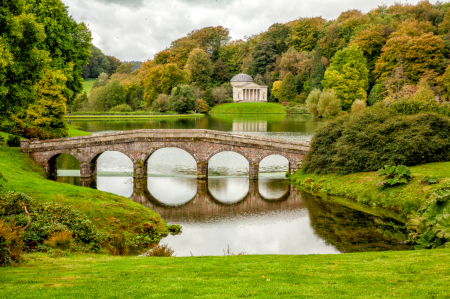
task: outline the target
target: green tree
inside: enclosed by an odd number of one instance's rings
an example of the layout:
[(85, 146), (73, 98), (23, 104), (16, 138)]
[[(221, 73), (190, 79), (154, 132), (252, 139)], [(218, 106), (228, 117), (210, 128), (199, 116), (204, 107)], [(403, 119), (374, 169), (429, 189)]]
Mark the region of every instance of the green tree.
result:
[(265, 40), (270, 40), (273, 42), (275, 51), (277, 55), (280, 55), (288, 50), (288, 47), (286, 43), (286, 39), (288, 38), (289, 34), (290, 31), (288, 26), (284, 24), (276, 23), (269, 27), (268, 31), (264, 33), (262, 39)]
[(383, 98), (382, 97), (383, 89), (383, 85), (381, 84), (375, 84), (371, 90), (368, 97), (367, 104), (371, 106), (372, 106), (378, 102), (381, 102)]
[(126, 62), (128, 63), (123, 63), (118, 67), (117, 68), (116, 72), (119, 73), (123, 73), (127, 74), (131, 73), (134, 66), (135, 65), (131, 62)]
[(320, 89), (313, 89), (309, 94), (306, 101), (307, 109), (314, 117), (319, 117), (320, 115), (318, 108), (318, 104), (322, 93)]
[(25, 108), (36, 100), (36, 83), (44, 76), (44, 69), (48, 66), (49, 60), (49, 53), (45, 50), (41, 48), (46, 37), (43, 26), (37, 22), (35, 17), (26, 11), (26, 2), (23, 0), (4, 0), (0, 6), (0, 118), (16, 113)]
[(37, 101), (29, 106), (27, 110), (27, 120), (36, 126), (44, 129), (52, 133), (58, 137), (66, 137), (68, 134), (68, 128), (64, 118), (66, 111), (66, 99), (63, 95), (63, 92), (66, 86), (66, 78), (62, 71), (53, 71), (48, 68), (45, 72), (44, 78), (37, 83)]
[(169, 104), (170, 109), (179, 113), (185, 113), (196, 109), (196, 104), (197, 100), (192, 90), (191, 86), (187, 85), (179, 85), (173, 89), (170, 97)]
[(230, 79), (230, 73), (227, 66), (224, 64), (221, 58), (220, 58), (214, 63), (213, 68), (213, 78), (216, 82), (220, 83), (224, 83), (229, 81)]
[(103, 54), (101, 50), (93, 45), (91, 45), (90, 50), (91, 54), (88, 63), (84, 66), (83, 71), (83, 77), (86, 78), (97, 78), (102, 73), (108, 73), (108, 69), (110, 68), (110, 63), (107, 57)]
[(106, 56), (106, 57), (108, 61), (108, 68), (106, 69), (107, 73), (111, 76), (112, 74), (116, 73), (117, 68), (122, 64), (121, 61), (113, 56)]
[(77, 96), (73, 102), (71, 107), (71, 111), (74, 112), (81, 111), (79, 110), (83, 108), (84, 104), (85, 106), (88, 102), (88, 97), (85, 91), (81, 94), (77, 95)]
[(41, 44), (41, 48), (48, 51), (52, 60), (49, 66), (54, 70), (61, 70), (67, 79), (66, 86), (63, 93), (67, 99), (69, 104), (74, 100), (75, 96), (83, 90), (83, 67), (89, 61), (91, 41), (92, 40), (91, 33), (84, 23), (78, 23), (69, 15), (67, 6), (60, 0), (28, 0), (30, 11), (36, 17), (36, 21), (44, 25), (46, 35), (45, 42)]
[(212, 90), (211, 88), (207, 88), (205, 92), (203, 100), (211, 107), (214, 107), (215, 103), (212, 92)]
[(322, 83), (325, 88), (334, 89), (337, 96), (342, 101), (342, 107), (344, 110), (348, 110), (356, 99), (361, 99), (365, 101), (367, 98), (368, 72), (367, 67), (367, 62), (362, 52), (357, 45), (352, 45), (351, 47), (337, 52), (335, 56), (332, 58), (330, 66), (325, 73), (324, 81)]
[(322, 53), (320, 48), (317, 48), (313, 55), (312, 62), (312, 66), (310, 74), (309, 83), (309, 90), (316, 89), (316, 88), (321, 90), (323, 89), (322, 82), (325, 72), (325, 66), (323, 65), (322, 58)]
[(154, 110), (161, 112), (164, 112), (168, 110), (169, 106), (169, 97), (165, 94), (160, 94), (153, 103), (152, 105)]
[(334, 90), (326, 89), (321, 93), (317, 106), (317, 110), (320, 116), (324, 117), (328, 117), (337, 115), (341, 110), (341, 102), (336, 96)]
[(205, 51), (199, 48), (195, 48), (190, 54), (186, 64), (185, 69), (188, 75), (189, 82), (193, 83), (201, 88), (206, 88), (209, 86), (211, 79), (212, 74), (213, 76), (213, 69), (211, 61)]
[(294, 101), (297, 95), (295, 80), (294, 76), (289, 72), (285, 77), (282, 82), (279, 94), (279, 99), (284, 102), (286, 101), (289, 102)]
[(327, 29), (324, 36), (319, 40), (318, 44), (322, 52), (324, 57), (328, 58), (326, 59), (331, 59), (337, 51), (341, 49), (345, 44), (345, 39), (341, 37), (339, 27), (337, 23), (332, 23)]
[(272, 70), (274, 62), (276, 61), (276, 57), (275, 46), (274, 42), (270, 40), (263, 40), (255, 45), (254, 49), (251, 53), (251, 73), (255, 76), (259, 74), (263, 76), (268, 70), (269, 72)]
[(164, 65), (157, 65), (149, 69), (144, 76), (143, 80), (144, 94), (144, 98), (147, 106), (150, 107), (159, 94), (167, 94), (171, 92), (172, 88), (180, 84), (186, 83), (186, 79), (187, 75), (185, 71), (181, 70), (174, 64), (168, 64)]
[(319, 31), (325, 22), (321, 17), (314, 18), (302, 18), (294, 22), (295, 23), (291, 26), (289, 35), (285, 43), (290, 47), (294, 47), (298, 52), (307, 51), (312, 51), (316, 47), (318, 36)]

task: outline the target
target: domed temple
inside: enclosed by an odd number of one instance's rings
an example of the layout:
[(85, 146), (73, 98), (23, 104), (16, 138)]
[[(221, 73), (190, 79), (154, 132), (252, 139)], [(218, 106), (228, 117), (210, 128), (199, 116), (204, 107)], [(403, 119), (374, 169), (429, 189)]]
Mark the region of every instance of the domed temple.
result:
[(267, 86), (259, 85), (253, 82), (253, 78), (246, 74), (238, 74), (231, 79), (231, 84), (233, 88), (233, 102), (267, 102), (267, 96), (268, 90)]

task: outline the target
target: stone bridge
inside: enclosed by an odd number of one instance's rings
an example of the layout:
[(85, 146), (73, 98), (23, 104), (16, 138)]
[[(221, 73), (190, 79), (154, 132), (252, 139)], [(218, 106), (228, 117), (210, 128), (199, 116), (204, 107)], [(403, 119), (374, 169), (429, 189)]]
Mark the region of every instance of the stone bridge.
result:
[(97, 158), (106, 151), (116, 151), (125, 154), (134, 163), (134, 179), (141, 179), (147, 176), (147, 162), (151, 155), (156, 151), (163, 148), (180, 148), (191, 154), (197, 164), (197, 179), (208, 179), (208, 162), (215, 155), (221, 152), (228, 151), (239, 153), (249, 161), (249, 178), (253, 180), (258, 179), (259, 165), (262, 160), (271, 155), (281, 155), (289, 161), (290, 173), (294, 172), (299, 168), (298, 163), (305, 156), (309, 149), (309, 144), (284, 140), (242, 135), (210, 130), (133, 130), (87, 136), (38, 141), (38, 139), (21, 140), (21, 151), (26, 153), (45, 169), (49, 177), (56, 177), (57, 171), (57, 157), (62, 154), (70, 154), (80, 162), (80, 175), (82, 179), (95, 179), (97, 171)]

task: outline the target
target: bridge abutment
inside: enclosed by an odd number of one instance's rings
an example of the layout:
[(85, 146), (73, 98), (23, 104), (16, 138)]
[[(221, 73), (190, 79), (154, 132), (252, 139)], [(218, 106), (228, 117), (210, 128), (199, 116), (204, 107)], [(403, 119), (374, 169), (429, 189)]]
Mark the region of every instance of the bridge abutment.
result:
[(208, 163), (206, 162), (198, 162), (197, 165), (197, 179), (202, 180), (207, 180), (208, 178)]
[(253, 164), (250, 164), (249, 167), (249, 179), (252, 180), (258, 180), (259, 176), (259, 164), (255, 164), (257, 163)]
[(147, 168), (147, 163), (140, 161), (133, 163), (133, 176), (135, 180), (138, 179), (146, 179), (148, 175)]

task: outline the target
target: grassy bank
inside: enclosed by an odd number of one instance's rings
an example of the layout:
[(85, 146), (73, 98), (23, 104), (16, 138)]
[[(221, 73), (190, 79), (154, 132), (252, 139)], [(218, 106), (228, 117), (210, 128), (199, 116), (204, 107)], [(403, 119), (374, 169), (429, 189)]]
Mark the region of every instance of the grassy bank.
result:
[(88, 96), (93, 87), (93, 85), (95, 81), (95, 79), (91, 78), (87, 78), (85, 79), (84, 80), (83, 87), (83, 91), (87, 93)]
[(216, 106), (211, 109), (210, 114), (286, 114), (286, 112), (281, 104), (271, 103), (233, 103), (231, 104), (224, 104)]
[(146, 114), (148, 115), (75, 115), (65, 116), (66, 119), (106, 119), (104, 120), (111, 119), (133, 119), (131, 118), (138, 119), (153, 119), (158, 118), (156, 119), (169, 118), (171, 119), (176, 118), (197, 118), (206, 116), (203, 114), (191, 114), (169, 115), (152, 115)]
[(26, 193), (37, 201), (46, 202), (54, 202), (69, 205), (86, 214), (101, 231), (111, 233), (116, 233), (120, 230), (132, 233), (141, 228), (142, 224), (148, 222), (155, 221), (158, 225), (159, 230), (166, 232), (165, 224), (158, 214), (127, 198), (96, 190), (88, 188), (84, 188), (72, 185), (54, 182), (46, 179), (43, 170), (34, 163), (29, 157), (24, 154), (20, 153), (18, 148), (14, 148), (0, 147), (0, 171), (7, 180), (7, 183), (2, 182), (5, 191), (10, 190)]
[(69, 137), (87, 136), (92, 135), (91, 133), (84, 131), (79, 127), (78, 126), (68, 125), (69, 129), (68, 134), (69, 132)]
[(99, 255), (75, 255), (70, 257), (54, 259), (44, 254), (28, 254), (23, 268), (0, 268), (0, 298), (36, 298), (36, 293), (41, 298), (191, 298), (195, 297), (210, 298), (404, 298), (448, 298), (450, 291), (448, 287), (450, 272), (450, 249), (431, 251), (364, 253), (336, 255), (282, 256), (237, 256), (215, 257), (162, 258), (118, 257)]
[[(343, 197), (361, 203), (384, 208), (400, 212), (404, 215), (409, 215), (412, 211), (416, 211), (425, 203), (427, 199), (435, 190), (447, 185), (450, 183), (450, 162), (443, 163), (433, 163), (417, 166), (409, 167), (413, 174), (413, 178), (408, 184), (391, 188), (376, 187), (376, 182), (381, 179), (375, 172), (348, 174), (350, 175), (328, 174), (324, 175), (314, 174), (307, 174), (300, 170), (290, 178), (296, 183), (295, 184), (313, 193), (323, 196), (329, 195)], [(439, 184), (429, 185), (421, 182), (425, 177), (435, 177), (439, 179)]]

